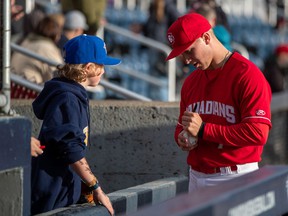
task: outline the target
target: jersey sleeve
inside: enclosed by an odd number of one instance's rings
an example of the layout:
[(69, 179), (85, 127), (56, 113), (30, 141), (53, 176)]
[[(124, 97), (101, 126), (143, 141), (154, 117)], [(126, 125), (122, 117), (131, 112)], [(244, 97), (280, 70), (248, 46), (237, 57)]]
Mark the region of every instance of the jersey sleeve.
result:
[(272, 125), (271, 120), (271, 111), (270, 107), (272, 95), (270, 86), (263, 74), (255, 65), (250, 65), (249, 68), (239, 81), (240, 83), (240, 102), (241, 118), (241, 122), (263, 123), (269, 125), (270, 129)]

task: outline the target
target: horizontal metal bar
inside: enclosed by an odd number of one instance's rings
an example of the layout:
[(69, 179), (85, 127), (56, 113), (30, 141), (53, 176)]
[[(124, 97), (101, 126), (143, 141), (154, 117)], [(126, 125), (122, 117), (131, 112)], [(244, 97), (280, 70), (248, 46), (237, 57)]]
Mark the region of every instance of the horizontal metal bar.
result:
[[(101, 80), (100, 83), (102, 86), (108, 89), (116, 92), (122, 95), (127, 98), (132, 99), (134, 99), (144, 101), (152, 101), (151, 99), (126, 89), (118, 86), (107, 81)], [(13, 43), (11, 43), (11, 46), (12, 50), (16, 51), (31, 57), (38, 60), (46, 63), (50, 65), (55, 66), (59, 65), (59, 63), (45, 58), (34, 53), (20, 46)], [(23, 78), (11, 73), (12, 76), (11, 79), (16, 82), (34, 90), (38, 92), (42, 91), (43, 85), (42, 87), (34, 83), (32, 83), (24, 79)], [(92, 92), (94, 91), (92, 90), (86, 90)]]
[(140, 72), (137, 73), (137, 72), (133, 70), (128, 68), (124, 68), (123, 66), (118, 66), (116, 70), (123, 72), (133, 77), (138, 78), (142, 80), (147, 82), (156, 86), (163, 87), (167, 87), (167, 82), (162, 80), (163, 79), (156, 78), (153, 76), (146, 74), (140, 74)]

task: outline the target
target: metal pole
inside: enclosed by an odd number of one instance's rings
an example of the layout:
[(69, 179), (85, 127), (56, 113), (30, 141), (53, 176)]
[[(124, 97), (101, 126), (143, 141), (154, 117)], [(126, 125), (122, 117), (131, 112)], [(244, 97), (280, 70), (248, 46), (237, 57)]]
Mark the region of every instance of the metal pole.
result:
[(288, 0), (285, 0), (284, 3), (284, 17), (286, 21), (288, 17)]
[(3, 32), (0, 33), (3, 35), (2, 40), (2, 62), (3, 64), (1, 70), (2, 70), (2, 74), (1, 98), (0, 103), (1, 109), (1, 113), (9, 114), (10, 108), (10, 75), (9, 77), (10, 69), (10, 53), (11, 55), (10, 48), (11, 24), (11, 5), (10, 0), (4, 0), (1, 15), (2, 13), (2, 17), (1, 17), (3, 25)]
[(35, 0), (26, 0), (25, 3), (25, 13), (28, 14), (35, 8)]

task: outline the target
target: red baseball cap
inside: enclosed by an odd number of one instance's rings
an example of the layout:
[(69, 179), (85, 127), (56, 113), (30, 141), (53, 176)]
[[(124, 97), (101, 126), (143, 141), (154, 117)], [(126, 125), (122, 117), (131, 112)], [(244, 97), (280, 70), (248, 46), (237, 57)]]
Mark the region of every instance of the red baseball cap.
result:
[(208, 21), (205, 17), (197, 13), (190, 13), (185, 15), (178, 18), (169, 28), (167, 32), (167, 38), (169, 42), (172, 47), (172, 50), (166, 59), (166, 61), (178, 56), (184, 52), (189, 46), (193, 44), (195, 40), (202, 36), (202, 34), (206, 32), (211, 29), (211, 26)]
[(281, 54), (282, 53), (288, 53), (288, 44), (282, 44), (278, 45), (278, 46), (275, 51), (277, 55)]

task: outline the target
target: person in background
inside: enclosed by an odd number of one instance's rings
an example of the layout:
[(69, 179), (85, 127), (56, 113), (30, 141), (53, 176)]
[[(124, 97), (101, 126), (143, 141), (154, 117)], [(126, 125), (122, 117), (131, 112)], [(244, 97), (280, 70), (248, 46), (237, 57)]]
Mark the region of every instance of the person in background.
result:
[[(43, 153), (43, 151), (41, 147), (40, 141), (34, 137), (32, 135), (30, 143), (31, 156), (36, 157), (37, 157)], [(21, 18), (25, 15), (23, 11), (23, 7), (19, 5), (15, 5), (15, 0), (11, 0), (11, 18), (15, 20), (19, 20)]]
[(221, 24), (218, 24), (217, 19), (217, 13), (214, 5), (214, 7), (207, 3), (202, 3), (199, 7), (195, 9), (195, 12), (202, 15), (203, 16), (207, 19), (211, 26), (213, 30), (215, 35), (220, 42), (230, 51), (233, 51), (231, 45), (231, 36), (229, 32), (225, 26)]
[(190, 168), (189, 175), (189, 193), (202, 187), (214, 186), (220, 183), (253, 171), (259, 168), (258, 162), (260, 161), (264, 146), (267, 141), (269, 132), (272, 126), (270, 105), (272, 96), (270, 87), (262, 72), (255, 64), (236, 52), (232, 53), (220, 43), (214, 34), (211, 26), (205, 17), (196, 13), (189, 13), (177, 19), (169, 28), (167, 32), (167, 37), (173, 49), (166, 59), (167, 61), (180, 55), (187, 64), (193, 64), (196, 70), (185, 79), (181, 90), (180, 111), (174, 137), (176, 142), (181, 149), (188, 152), (187, 162)]
[(54, 20), (59, 26), (61, 30), (62, 31), (63, 31), (63, 27), (65, 22), (65, 18), (64, 14), (60, 13), (50, 13), (48, 14), (47, 15), (47, 16)]
[(16, 40), (15, 43), (20, 44), (26, 39), (29, 34), (30, 33), (34, 32), (37, 27), (37, 26), (41, 20), (45, 17), (45, 13), (42, 10), (38, 9), (34, 9), (29, 13), (24, 15), (23, 22), (23, 27), (21, 35), (20, 34), (19, 39)]
[[(143, 25), (143, 35), (159, 42), (167, 44), (166, 36), (166, 32), (169, 26), (180, 16), (180, 12), (175, 9), (176, 5), (170, 0), (155, 0), (151, 1), (149, 9), (149, 15), (147, 21)], [(165, 55), (164, 53), (154, 49), (149, 50), (150, 64), (154, 73), (152, 74), (159, 76), (167, 76), (165, 64), (163, 63), (165, 59)]]
[(215, 0), (193, 0), (190, 5), (190, 12), (195, 12), (200, 9), (198, 8), (200, 7), (204, 4), (208, 4), (209, 6), (215, 10), (217, 19), (215, 25), (220, 25), (224, 26), (229, 33), (231, 33), (230, 25), (229, 24), (227, 15), (219, 3), (219, 1)]
[[(142, 24), (142, 31), (143, 35), (156, 41), (163, 44), (168, 45), (166, 38), (166, 32), (169, 26), (182, 14), (177, 10), (175, 2), (171, 0), (153, 0), (150, 4), (149, 9), (148, 18), (146, 22)], [(167, 66), (165, 62), (166, 54), (162, 51), (158, 50), (154, 48), (143, 46), (143, 48), (147, 50), (149, 57), (149, 74), (155, 77), (162, 79), (166, 79), (168, 75), (167, 74)], [(165, 100), (165, 97), (159, 88), (154, 85), (149, 85), (149, 90), (148, 97), (158, 100)], [(181, 61), (176, 61), (176, 77), (177, 81), (176, 84), (178, 88), (179, 85), (179, 80), (183, 77), (183, 72), (182, 70), (183, 66)], [(176, 91), (179, 92), (179, 87)]]
[(63, 32), (61, 35), (61, 37), (57, 44), (57, 45), (62, 52), (62, 50), (66, 42), (71, 39), (84, 33), (85, 30), (88, 30), (88, 26), (86, 20), (86, 19), (83, 13), (77, 10), (73, 10), (68, 12), (65, 14), (65, 20), (63, 28)]
[(276, 48), (273, 54), (268, 58), (267, 59), (265, 63), (264, 72), (263, 72), (272, 89), (272, 93), (282, 92), (283, 91), (287, 91), (288, 87), (288, 44), (281, 44), (276, 47)]
[(12, 20), (17, 21), (21, 19), (23, 16), (24, 18), (25, 12), (23, 11), (23, 7), (20, 5), (16, 4), (16, 1), (14, 0), (12, 0), (10, 1), (11, 5), (11, 16)]
[[(17, 4), (15, 0), (11, 0), (10, 2), (11, 10), (11, 41), (13, 42), (18, 40), (20, 33), (21, 35), (22, 25), (22, 18), (23, 18), (25, 14), (23, 6), (19, 4)], [(2, 8), (1, 9), (2, 11)]]
[(70, 40), (65, 44), (63, 55), (66, 63), (57, 67), (57, 76), (51, 80), (45, 83), (44, 88), (36, 99), (32, 103), (34, 113), (38, 119), (42, 120), (42, 124), (39, 135), (39, 139), (42, 145), (46, 147), (44, 153), (40, 156), (36, 158), (32, 158), (31, 211), (32, 214), (37, 214), (78, 203), (81, 193), (81, 181), (87, 185), (95, 203), (100, 203), (106, 207), (111, 215), (114, 215), (114, 210), (108, 196), (103, 192), (99, 183), (96, 177), (92, 172), (85, 156), (86, 149), (90, 142), (89, 133), (90, 123), (89, 104), (86, 87), (98, 85), (103, 74), (105, 65), (118, 65), (122, 60), (107, 56), (106, 46), (103, 40), (96, 36), (86, 35), (80, 35)]
[(80, 0), (82, 1), (76, 0), (61, 0), (61, 5), (62, 11), (65, 15), (68, 11), (75, 10), (81, 11), (85, 16), (87, 21), (88, 27), (88, 29), (83, 33), (90, 35), (96, 35), (101, 26), (106, 22), (105, 18), (106, 4), (106, 0)]
[[(63, 59), (61, 53), (56, 45), (56, 44), (60, 38), (62, 30), (60, 25), (52, 18), (46, 15), (39, 23), (36, 28), (34, 32), (30, 33), (23, 41), (20, 45), (24, 48), (29, 50), (34, 53), (49, 60), (55, 61), (57, 63), (63, 63)], [(13, 52), (11, 59), (11, 71), (14, 73), (23, 77), (29, 81), (34, 82), (38, 84), (42, 84), (46, 81), (50, 80), (53, 76), (53, 71), (57, 68), (48, 64), (37, 60), (30, 57), (17, 52)]]

